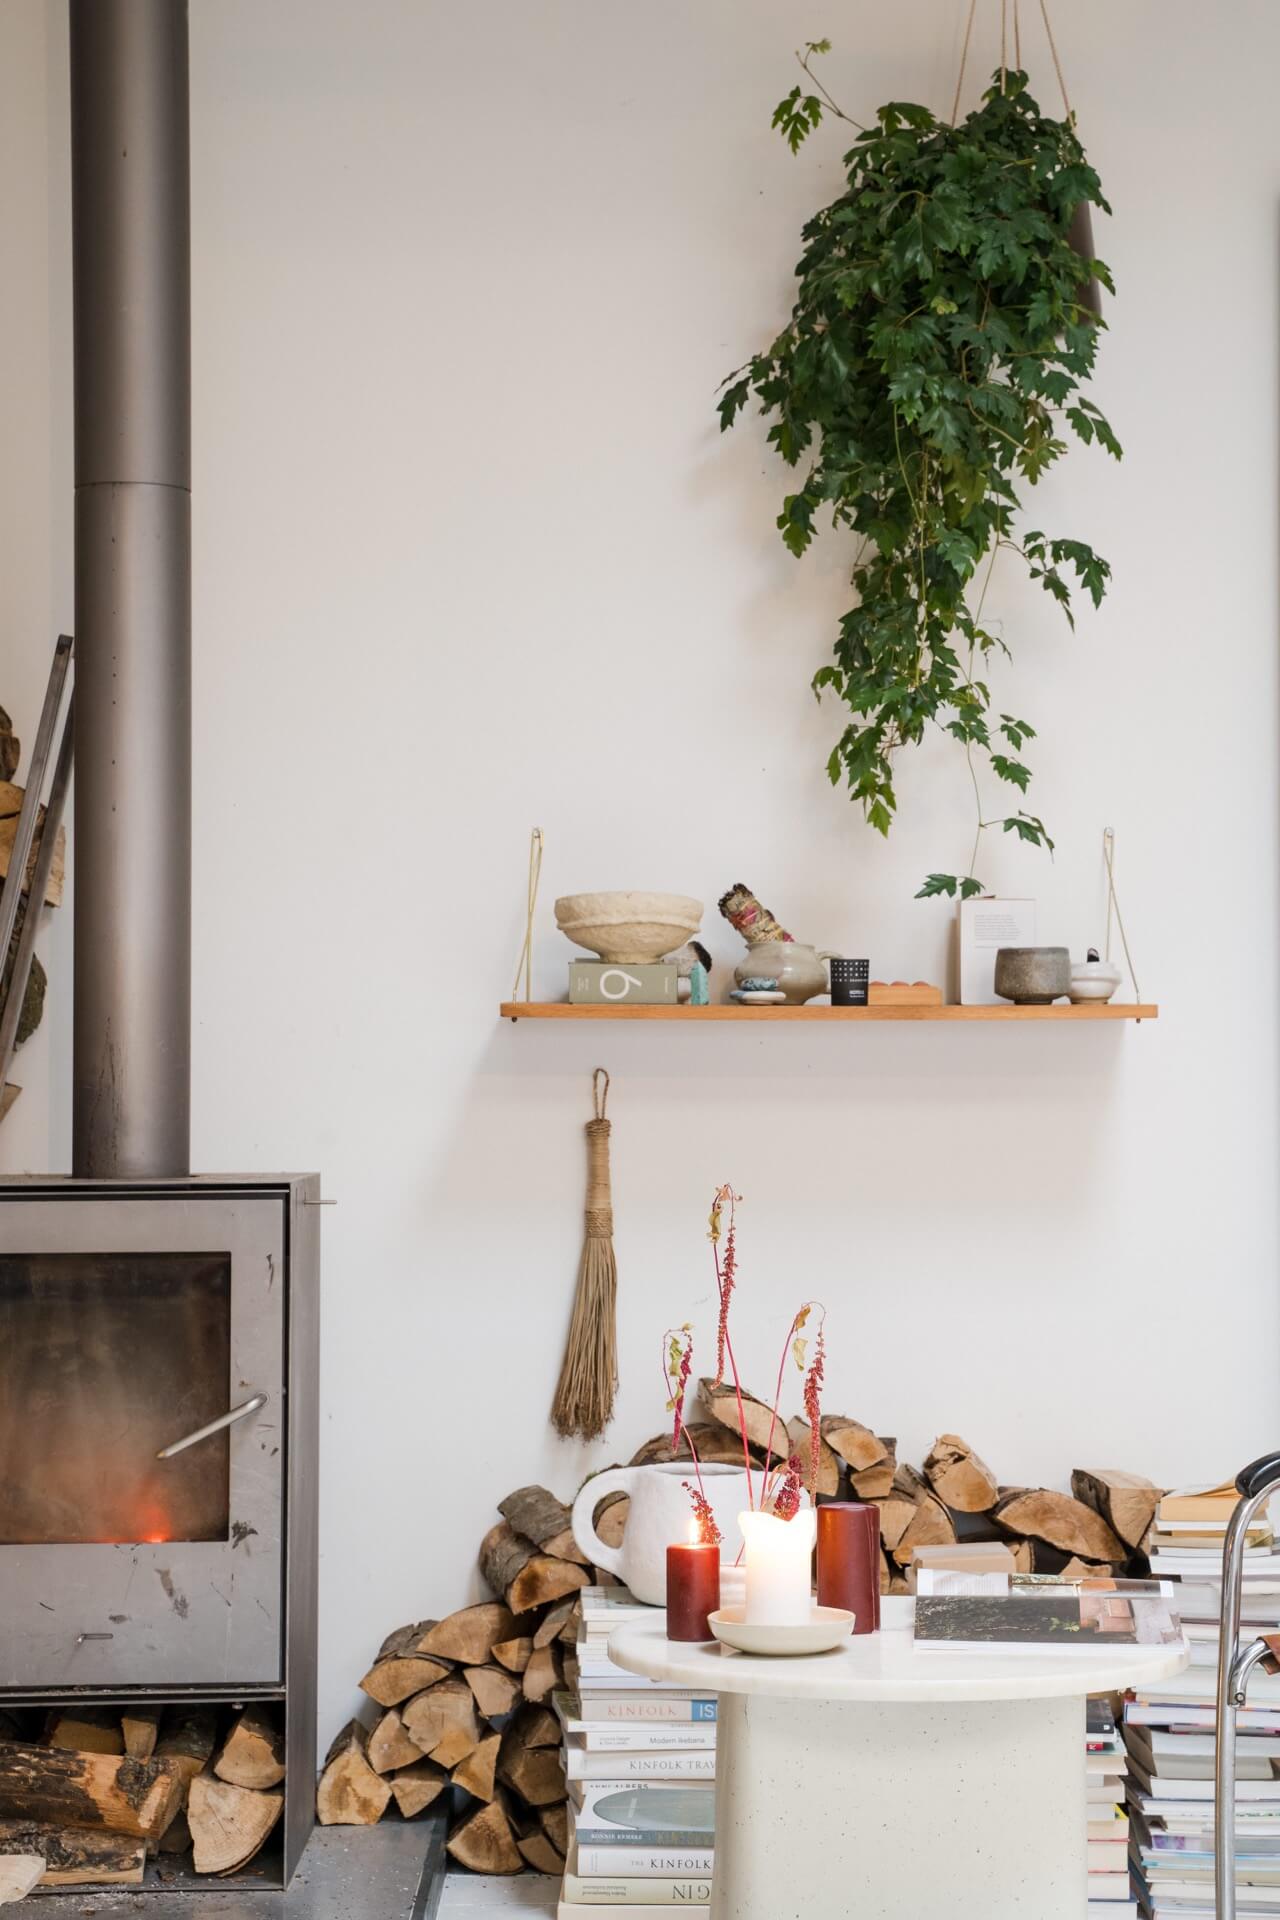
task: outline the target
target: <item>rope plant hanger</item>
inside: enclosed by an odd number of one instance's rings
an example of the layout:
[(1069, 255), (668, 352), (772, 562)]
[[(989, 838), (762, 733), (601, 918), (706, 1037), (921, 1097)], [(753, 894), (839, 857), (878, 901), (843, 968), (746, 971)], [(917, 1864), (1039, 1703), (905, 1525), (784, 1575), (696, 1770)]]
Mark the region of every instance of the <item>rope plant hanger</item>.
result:
[[(1071, 246), (1083, 261), (1093, 262), (1095, 253), (1091, 206), (1086, 198), (1076, 204), (1068, 236)], [(1039, 0), (1039, 8), (1068, 127), (1075, 129), (1076, 117), (1067, 92), (1062, 64), (1046, 0)], [(978, 0), (970, 0), (950, 121), (953, 129), (957, 123)], [(1001, 0), (999, 75), (1002, 95), (1007, 91), (1009, 70), (1007, 62), (1010, 0)], [(1102, 313), (1101, 286), (1091, 272), (1079, 287), (1079, 304), (1099, 320)], [(1014, 52), (1014, 71), (1023, 72), (1020, 0), (1011, 0)]]
[(605, 1115), (610, 1081), (607, 1070), (599, 1067), (593, 1073), (594, 1117), (586, 1123), (588, 1166), (585, 1237), (578, 1272), (577, 1287), (562, 1368), (551, 1411), (552, 1423), (561, 1436), (592, 1440), (602, 1436), (612, 1417), (617, 1381), (616, 1306), (616, 1264), (612, 1241), (613, 1228), (609, 1151), (611, 1124)]

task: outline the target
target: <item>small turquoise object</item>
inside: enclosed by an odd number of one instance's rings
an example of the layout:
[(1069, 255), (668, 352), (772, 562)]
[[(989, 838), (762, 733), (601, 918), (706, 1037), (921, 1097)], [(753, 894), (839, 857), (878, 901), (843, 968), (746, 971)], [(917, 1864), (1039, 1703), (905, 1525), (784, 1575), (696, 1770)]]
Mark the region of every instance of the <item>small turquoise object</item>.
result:
[(745, 977), (740, 983), (741, 990), (745, 992), (754, 991), (774, 991), (778, 988), (776, 978), (764, 977)]
[(690, 969), (690, 1004), (697, 1006), (709, 1006), (709, 979), (707, 969), (699, 962), (695, 962)]

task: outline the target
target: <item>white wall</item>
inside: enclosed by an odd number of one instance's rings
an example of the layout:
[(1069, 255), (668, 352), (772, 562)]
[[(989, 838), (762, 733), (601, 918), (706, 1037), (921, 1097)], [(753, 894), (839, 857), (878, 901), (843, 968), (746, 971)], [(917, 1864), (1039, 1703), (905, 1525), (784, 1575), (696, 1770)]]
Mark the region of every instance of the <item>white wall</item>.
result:
[[(1280, 165), (1270, 109), (1280, 16), (1257, 0), (1234, 8), (1231, 36), (1192, 0), (1060, 7), (1059, 40), (1087, 140), (1118, 213), (1099, 238), (1121, 285), (1096, 389), (1129, 450), (1120, 469), (1081, 448), (1043, 490), (1035, 521), (1094, 541), (1115, 565), (1115, 592), (1074, 638), (1008, 576), (991, 591), (1020, 657), (1001, 685), (1037, 725), (1034, 798), (1058, 839), (1058, 860), (997, 844), (982, 869), (1001, 890), (1039, 894), (1042, 935), (1080, 948), (1101, 934), (1100, 829), (1117, 826), (1126, 921), (1159, 1025), (1078, 1032), (940, 1028), (699, 1030), (497, 1024), (516, 962), (529, 826), (548, 834), (535, 985), (557, 992), (568, 955), (549, 911), (557, 892), (639, 884), (698, 893), (718, 962), (736, 957), (713, 901), (744, 878), (799, 936), (870, 955), (877, 974), (940, 977), (950, 912), (910, 900), (928, 867), (963, 865), (971, 822), (962, 766), (943, 750), (902, 769), (903, 820), (882, 845), (822, 772), (837, 719), (806, 692), (844, 602), (848, 552), (835, 540), (797, 566), (771, 528), (784, 480), (755, 426), (717, 437), (713, 389), (785, 314), (801, 219), (838, 187), (837, 135), (792, 161), (767, 125), (801, 35), (833, 34), (832, 83), (855, 114), (895, 94), (950, 105), (962, 0), (779, 9), (767, 0), (518, 0), (452, 9), (405, 0), (198, 0), (193, 9), (196, 633), (195, 1159), (199, 1167), (320, 1167), (339, 1207), (325, 1215), (322, 1716), (331, 1731), (382, 1632), (468, 1596), (475, 1545), (509, 1487), (540, 1478), (565, 1491), (661, 1424), (660, 1330), (710, 1307), (704, 1212), (719, 1180), (744, 1192), (741, 1349), (761, 1383), (794, 1302), (816, 1293), (829, 1305), (830, 1404), (898, 1435), (915, 1458), (942, 1427), (965, 1432), (1008, 1481), (1061, 1481), (1074, 1463), (1122, 1464), (1165, 1479), (1224, 1471), (1276, 1441), (1276, 215)], [(4, 205), (12, 259), (3, 313), (2, 699), (30, 731), (52, 628), (70, 607), (62, 66), (34, 0), (0, 14)], [(545, 1426), (577, 1266), (591, 1067), (612, 1070), (622, 1393), (614, 1434), (598, 1449), (561, 1446)], [(69, 969), (58, 968), (51, 1025), (21, 1063), (28, 1090), (0, 1140), (4, 1168), (67, 1164)], [(1054, 97), (1041, 38), (1027, 27), (1041, 94)]]

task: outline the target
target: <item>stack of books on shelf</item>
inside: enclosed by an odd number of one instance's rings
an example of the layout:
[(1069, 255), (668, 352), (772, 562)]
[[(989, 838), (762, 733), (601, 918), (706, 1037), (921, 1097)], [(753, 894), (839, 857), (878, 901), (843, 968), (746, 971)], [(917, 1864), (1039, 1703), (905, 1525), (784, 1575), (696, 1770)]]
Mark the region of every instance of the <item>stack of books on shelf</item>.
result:
[[(1150, 1548), (1152, 1572), (1175, 1582), (1175, 1596), (1191, 1648), (1191, 1664), (1180, 1677), (1129, 1695), (1124, 1708), (1124, 1735), (1130, 1758), (1131, 1854), (1141, 1912), (1151, 1920), (1214, 1920), (1214, 1742), (1224, 1534), (1239, 1497), (1231, 1484), (1176, 1490), (1159, 1502)], [(1248, 1684), (1248, 1705), (1238, 1714), (1236, 1811), (1236, 1901), (1242, 1916), (1280, 1916), (1280, 1679), (1255, 1671)], [(1241, 1641), (1280, 1630), (1280, 1562), (1268, 1520), (1261, 1515), (1250, 1533), (1245, 1553)]]
[(1109, 1696), (1093, 1696), (1086, 1701), (1086, 1737), (1087, 1862), (1088, 1876), (1087, 1916), (1105, 1920), (1127, 1920), (1139, 1910), (1131, 1897), (1128, 1842), (1128, 1818), (1125, 1810), (1127, 1758)]
[(566, 1666), (567, 1691), (554, 1697), (562, 1724), (571, 1821), (570, 1846), (557, 1920), (578, 1920), (584, 1912), (612, 1905), (624, 1909), (629, 1920), (670, 1920), (674, 1908), (705, 1907), (710, 1898), (714, 1843), (716, 1699), (634, 1676), (609, 1661), (608, 1635), (627, 1620), (660, 1621), (661, 1611), (636, 1603), (625, 1587), (584, 1588), (577, 1646)]

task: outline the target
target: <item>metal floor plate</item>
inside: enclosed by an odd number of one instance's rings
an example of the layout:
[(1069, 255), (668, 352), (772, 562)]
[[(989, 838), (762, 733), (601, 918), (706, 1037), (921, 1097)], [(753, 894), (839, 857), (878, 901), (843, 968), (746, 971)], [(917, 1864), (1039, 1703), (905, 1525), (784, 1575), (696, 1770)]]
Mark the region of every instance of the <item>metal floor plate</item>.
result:
[(59, 1910), (51, 1903), (74, 1899), (76, 1916), (96, 1916), (96, 1920), (434, 1920), (443, 1880), (445, 1821), (441, 1818), (385, 1823), (370, 1829), (343, 1827), (315, 1828), (288, 1891), (257, 1891), (209, 1881), (198, 1889), (145, 1891), (84, 1887), (44, 1895), (52, 1920)]

